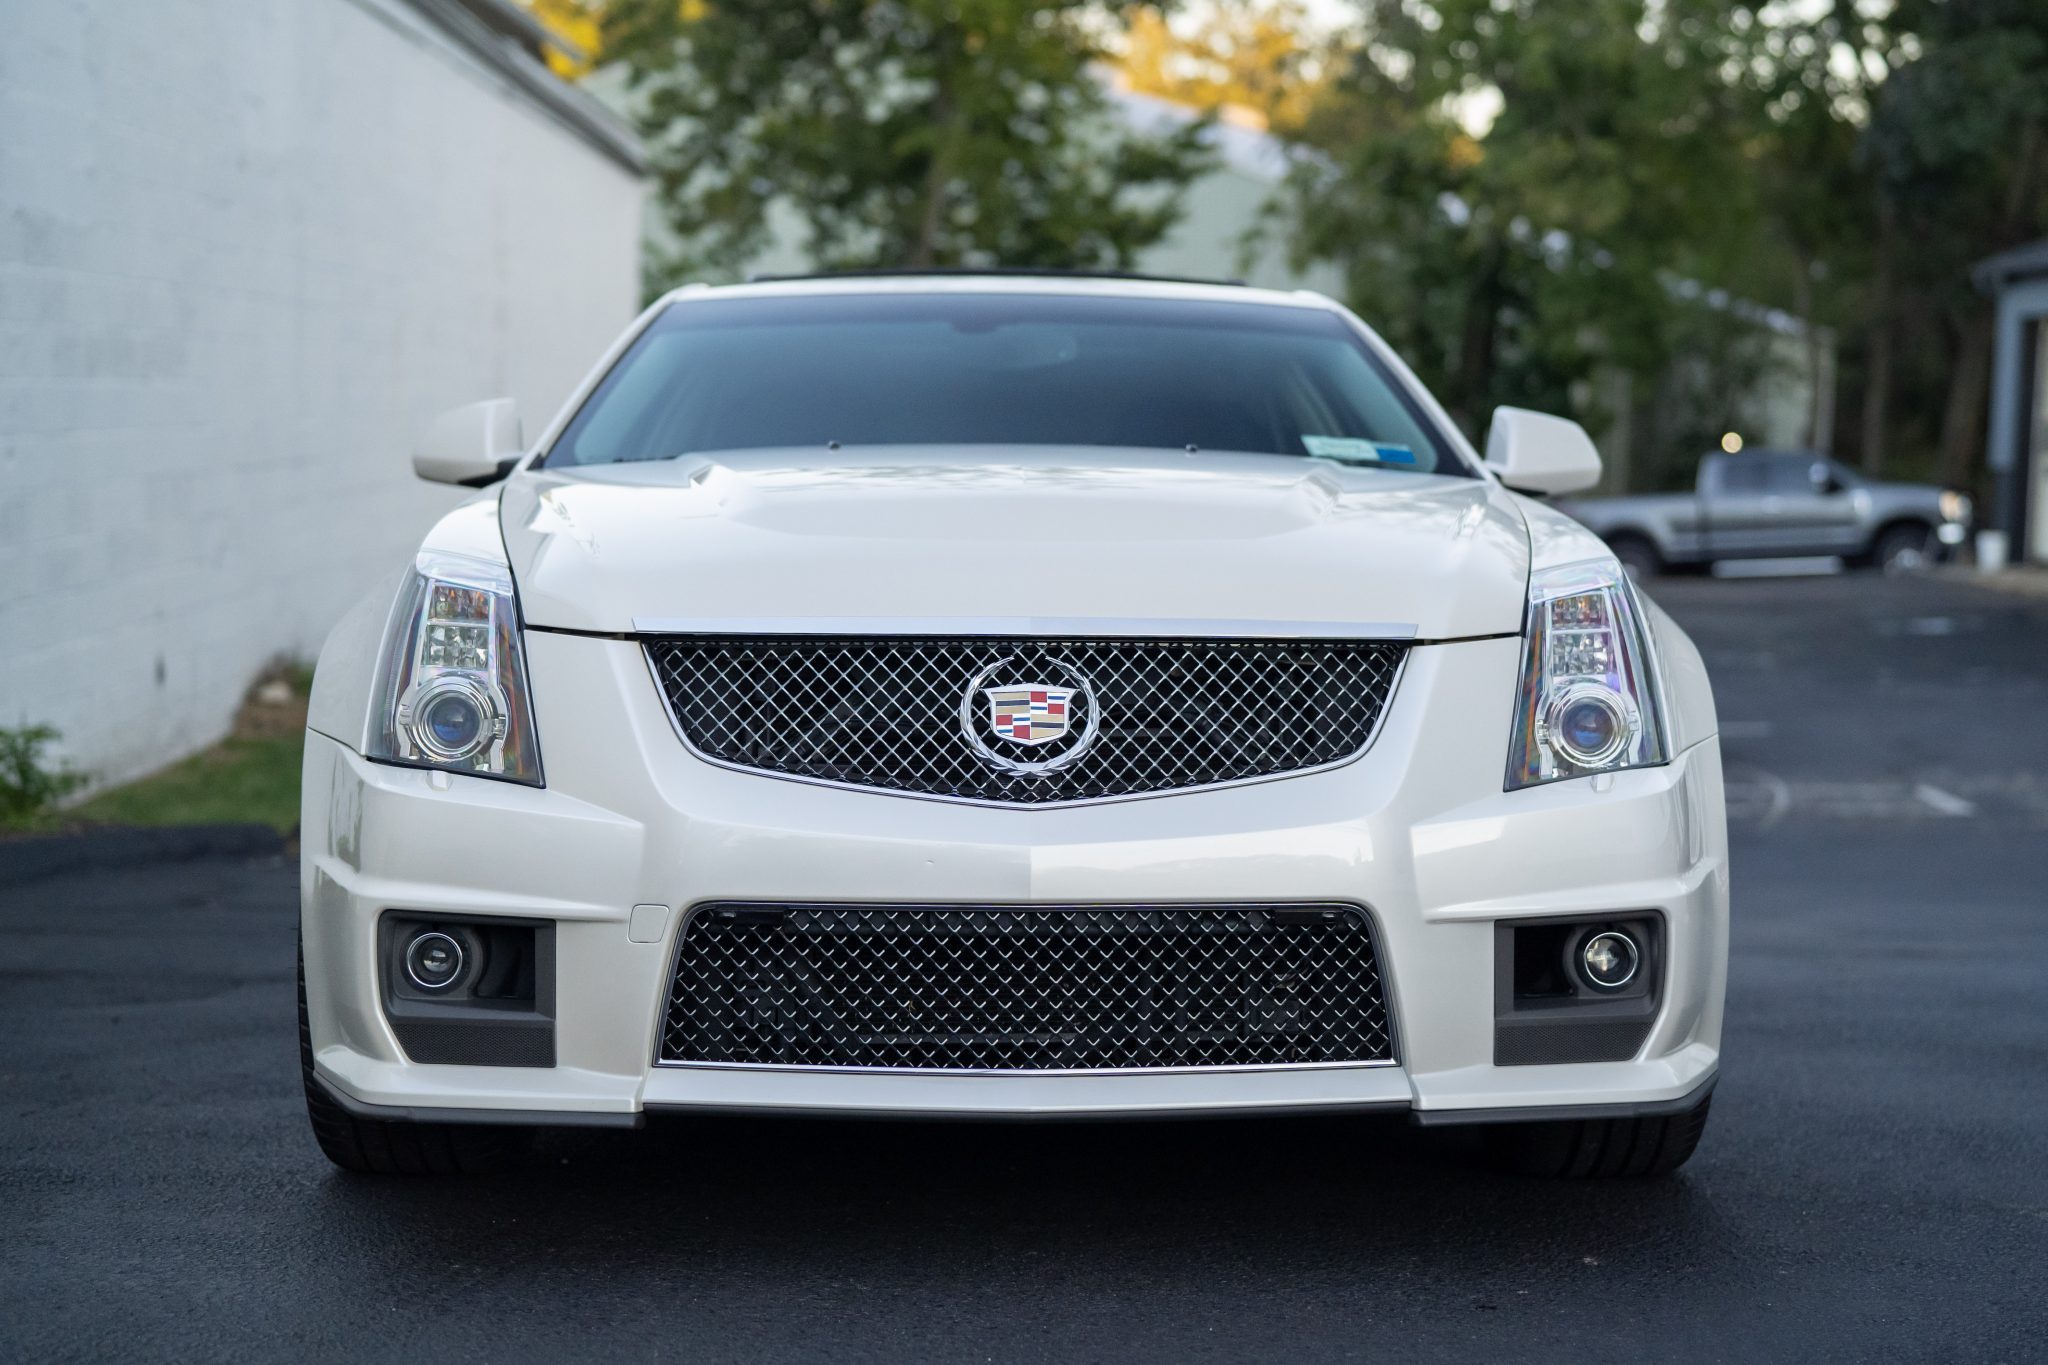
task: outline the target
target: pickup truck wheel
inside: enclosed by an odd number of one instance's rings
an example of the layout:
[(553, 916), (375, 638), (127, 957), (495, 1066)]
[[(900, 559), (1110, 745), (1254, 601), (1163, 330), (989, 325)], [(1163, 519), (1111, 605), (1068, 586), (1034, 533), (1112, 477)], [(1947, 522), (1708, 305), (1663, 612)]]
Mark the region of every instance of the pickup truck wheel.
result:
[(1886, 573), (1915, 572), (1924, 568), (1931, 562), (1932, 534), (1928, 527), (1916, 523), (1891, 526), (1884, 530), (1877, 539), (1872, 556), (1874, 563)]
[(1704, 1131), (1712, 1096), (1683, 1113), (1661, 1117), (1553, 1121), (1503, 1125), (1487, 1130), (1488, 1151), (1497, 1163), (1517, 1173), (1552, 1178), (1656, 1177), (1674, 1172), (1691, 1157)]
[(316, 1079), (312, 1056), (302, 949), (298, 958), (298, 1012), (302, 1083), (311, 1129), (322, 1152), (336, 1167), (356, 1173), (386, 1175), (454, 1175), (479, 1174), (511, 1168), (523, 1161), (531, 1147), (535, 1131), (527, 1127), (460, 1125), (360, 1119), (343, 1108)]
[(1653, 544), (1643, 537), (1631, 535), (1613, 537), (1608, 546), (1632, 579), (1643, 580), (1657, 576), (1663, 569), (1661, 557)]

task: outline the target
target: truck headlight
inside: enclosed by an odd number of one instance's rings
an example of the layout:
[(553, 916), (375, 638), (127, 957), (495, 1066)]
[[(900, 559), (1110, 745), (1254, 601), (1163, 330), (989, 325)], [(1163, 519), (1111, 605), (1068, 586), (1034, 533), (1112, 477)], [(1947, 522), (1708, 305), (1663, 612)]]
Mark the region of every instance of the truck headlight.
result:
[(1654, 665), (1643, 613), (1632, 582), (1614, 561), (1596, 559), (1532, 573), (1525, 645), (1506, 783), (1508, 790), (1584, 775), (1661, 764), (1667, 760)]
[(452, 552), (421, 551), (394, 607), (372, 697), (374, 711), (368, 757), (380, 761), (543, 785), (518, 627), (514, 586), (505, 564)]

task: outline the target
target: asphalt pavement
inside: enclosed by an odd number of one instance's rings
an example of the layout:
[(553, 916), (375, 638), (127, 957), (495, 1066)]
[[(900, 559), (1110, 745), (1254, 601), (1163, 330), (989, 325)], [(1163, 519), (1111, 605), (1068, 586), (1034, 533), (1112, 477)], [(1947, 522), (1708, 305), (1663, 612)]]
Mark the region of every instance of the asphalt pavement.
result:
[(550, 1136), (539, 1164), (514, 1176), (445, 1183), (337, 1175), (312, 1147), (298, 1098), (292, 977), (296, 871), (277, 857), (83, 868), (0, 891), (0, 1360), (1400, 1359), (2024, 1360), (2048, 1355), (2048, 605), (1958, 582), (1861, 576), (1773, 581), (1671, 580), (1652, 591), (1698, 638), (1716, 679), (1730, 780), (1736, 913), (1723, 1079), (1700, 1153), (1676, 1178), (1551, 1184), (1496, 1175), (1475, 1162), (1464, 1137), (1363, 1118), (1054, 1126), (677, 1119), (639, 1133)]

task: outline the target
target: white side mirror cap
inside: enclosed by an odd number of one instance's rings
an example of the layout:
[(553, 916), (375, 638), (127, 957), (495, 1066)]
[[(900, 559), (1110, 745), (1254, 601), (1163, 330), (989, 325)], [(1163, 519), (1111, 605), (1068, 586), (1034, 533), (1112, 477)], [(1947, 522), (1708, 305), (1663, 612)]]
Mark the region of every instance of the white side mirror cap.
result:
[(500, 479), (523, 453), (520, 426), (514, 399), (500, 398), (459, 407), (440, 414), (417, 443), (412, 458), (414, 472), (425, 481), (480, 487)]
[(1505, 405), (1495, 410), (1486, 444), (1485, 463), (1506, 485), (1519, 491), (1560, 495), (1589, 488), (1599, 483), (1602, 468), (1599, 454), (1585, 430), (1575, 421)]

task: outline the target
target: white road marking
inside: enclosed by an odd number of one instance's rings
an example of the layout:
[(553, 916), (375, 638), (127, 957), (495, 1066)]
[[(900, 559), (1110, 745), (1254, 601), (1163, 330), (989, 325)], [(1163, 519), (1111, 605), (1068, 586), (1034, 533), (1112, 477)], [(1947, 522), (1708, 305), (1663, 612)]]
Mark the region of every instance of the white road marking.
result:
[(1977, 805), (1969, 800), (1924, 782), (1914, 786), (1914, 796), (1922, 803), (1947, 816), (1956, 817), (1971, 817), (1977, 813)]
[(1980, 793), (1977, 799), (1922, 780), (1787, 780), (1749, 764), (1730, 764), (1725, 789), (1730, 819), (1742, 823), (1769, 828), (1795, 813), (1802, 818), (1865, 821), (1917, 821), (1980, 817), (1985, 808), (1981, 797), (1994, 797), (1992, 809), (2005, 812), (2016, 806), (2048, 824), (2048, 791), (2027, 780), (2003, 783), (1998, 790), (1982, 782), (1955, 784)]
[(1788, 813), (1793, 803), (1791, 787), (1776, 775), (1759, 770), (1759, 776), (1769, 792), (1769, 807), (1761, 823), (1766, 827), (1774, 825)]
[(1752, 819), (1765, 828), (1775, 825), (1789, 812), (1793, 801), (1790, 785), (1769, 772), (1746, 765), (1732, 767), (1725, 781), (1724, 794), (1732, 818), (1739, 820)]

